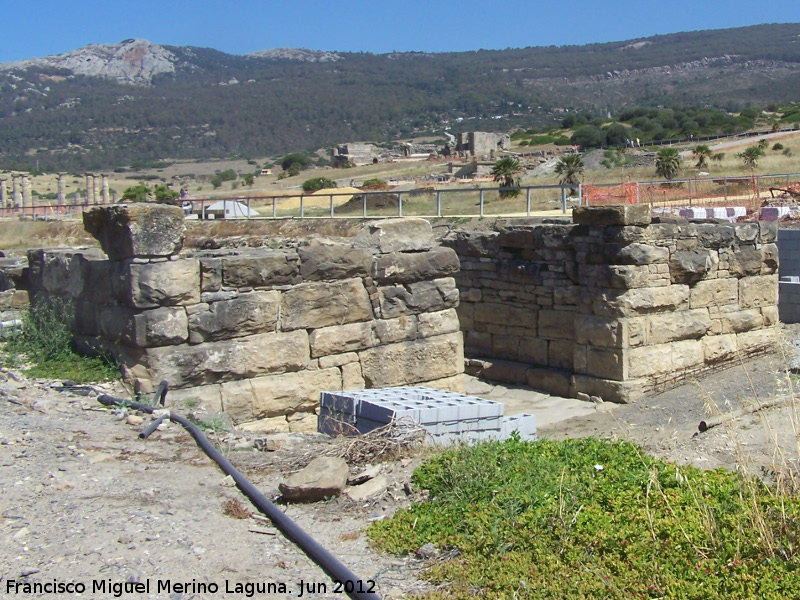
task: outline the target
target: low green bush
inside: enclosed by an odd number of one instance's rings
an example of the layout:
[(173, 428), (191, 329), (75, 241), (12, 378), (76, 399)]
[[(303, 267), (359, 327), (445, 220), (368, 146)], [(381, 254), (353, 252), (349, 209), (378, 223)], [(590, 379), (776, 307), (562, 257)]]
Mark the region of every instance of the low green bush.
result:
[(800, 503), (795, 497), (766, 486), (762, 481), (724, 470), (702, 471), (647, 457), (633, 444), (595, 439), (523, 442), (516, 436), (506, 441), (453, 448), (423, 464), (414, 474), (414, 485), (430, 491), (430, 500), (397, 512), (392, 519), (371, 524), (367, 534), (380, 549), (405, 555), (430, 542), (454, 557), (431, 566), (425, 575), (437, 583), (449, 582), (445, 591), (430, 593), (429, 598), (623, 599), (634, 598), (713, 599), (782, 599), (796, 597), (800, 584)]
[(6, 365), (15, 366), (25, 363), (30, 365), (25, 371), (30, 375), (35, 377), (70, 380), (80, 383), (108, 381), (119, 378), (119, 369), (105, 356), (84, 356), (76, 352), (72, 345), (72, 324), (74, 320), (74, 309), (71, 303), (55, 297), (47, 302), (41, 302), (33, 305), (23, 319), (21, 334), (7, 341), (4, 348), (4, 361)]

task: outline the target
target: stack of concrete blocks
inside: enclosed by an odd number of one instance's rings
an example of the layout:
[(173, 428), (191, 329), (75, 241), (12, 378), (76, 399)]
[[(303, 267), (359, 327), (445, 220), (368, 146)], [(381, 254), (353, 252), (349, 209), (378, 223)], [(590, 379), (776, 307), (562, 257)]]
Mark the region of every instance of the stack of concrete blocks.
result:
[(354, 239), (311, 238), (290, 249), (203, 252), (180, 256), (184, 227), (181, 209), (162, 205), (128, 205), (94, 209), (85, 216), (86, 228), (98, 238), (109, 259), (96, 261), (80, 254), (32, 252), (30, 256), (34, 287), (42, 293), (71, 297), (77, 306), (76, 338), (84, 347), (106, 350), (123, 364), (126, 378), (141, 392), (150, 393), (163, 378), (170, 384), (172, 402), (193, 396), (210, 409), (223, 411), (238, 423), (252, 423), (251, 428), (286, 430), (315, 430), (319, 393), (324, 390), (357, 389), (422, 383), (456, 391), (463, 389), (463, 343), (456, 312), (458, 293), (453, 276), (460, 266), (454, 250), (436, 246), (429, 222), (419, 219), (396, 219), (366, 225)]
[(461, 295), (459, 314), (468, 356), (492, 359), (474, 363), (484, 376), (503, 381), (521, 383), (559, 395), (587, 399), (594, 396), (610, 401), (629, 402), (654, 389), (667, 386), (691, 375), (775, 348), (778, 253), (774, 223), (721, 224), (714, 222), (693, 223), (679, 218), (665, 218), (653, 224), (648, 206), (625, 205), (608, 207), (583, 207), (573, 211), (574, 224), (528, 224), (518, 221), (500, 222), (495, 231), (457, 232), (445, 241), (458, 252), (462, 267), (457, 279)]
[(318, 431), (332, 435), (362, 434), (390, 424), (401, 426), (405, 423), (422, 425), (433, 442), (442, 443), (458, 441), (473, 442), (493, 439), (500, 440), (507, 439), (515, 430), (524, 440), (536, 440), (535, 416), (527, 414), (503, 418), (503, 404), (493, 401), (451, 392), (416, 386), (322, 393), (318, 423)]
[(780, 262), (779, 303), (780, 320), (785, 323), (795, 323), (800, 322), (800, 230), (786, 229), (779, 229), (778, 234), (778, 245)]

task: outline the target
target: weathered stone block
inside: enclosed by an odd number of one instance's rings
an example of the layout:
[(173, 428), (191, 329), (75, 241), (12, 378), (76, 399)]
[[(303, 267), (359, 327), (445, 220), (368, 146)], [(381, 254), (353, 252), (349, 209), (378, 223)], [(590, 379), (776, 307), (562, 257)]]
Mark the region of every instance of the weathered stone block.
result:
[(671, 344), (662, 344), (653, 346), (643, 346), (628, 349), (626, 354), (628, 363), (627, 374), (629, 378), (643, 378), (668, 372), (673, 370), (672, 353)]
[(722, 279), (715, 279), (698, 281), (692, 287), (690, 293), (689, 304), (690, 308), (699, 308), (711, 306), (724, 306), (738, 303), (739, 284), (737, 280), (733, 278), (724, 278)]
[(457, 306), (459, 297), (454, 278), (447, 277), (429, 281), (424, 281), (403, 285), (383, 286), (379, 288), (379, 298), (381, 314), (384, 319), (389, 319), (406, 315), (438, 311)]
[(591, 315), (577, 314), (575, 317), (575, 338), (577, 343), (603, 347), (616, 348), (622, 348), (625, 344), (625, 329), (624, 325), (625, 321), (617, 318), (604, 317)]
[(711, 320), (708, 309), (700, 308), (664, 314), (656, 314), (649, 317), (649, 328), (647, 340), (649, 344), (660, 344), (693, 338), (699, 338), (706, 334), (711, 327)]
[(685, 340), (672, 343), (672, 363), (674, 371), (691, 370), (703, 365), (704, 361), (704, 348), (702, 340)]
[(648, 389), (648, 380), (641, 379), (621, 381), (617, 381), (576, 374), (572, 376), (570, 395), (576, 397), (579, 392), (592, 396), (600, 396), (605, 402), (626, 403), (633, 402), (643, 396)]
[(745, 354), (762, 351), (775, 350), (778, 346), (777, 332), (775, 328), (766, 328), (763, 329), (739, 333), (737, 334), (737, 344), (740, 351)]
[(762, 262), (760, 274), (764, 275), (776, 273), (779, 267), (779, 253), (777, 245), (773, 243), (763, 244), (761, 250), (761, 258)]
[(620, 294), (613, 295), (606, 293), (599, 294), (594, 298), (593, 305), (595, 314), (605, 316), (632, 316), (678, 309), (687, 307), (689, 298), (689, 285), (672, 285), (664, 287), (644, 288), (633, 289)]
[(550, 339), (558, 339), (575, 340), (575, 314), (570, 311), (546, 310), (540, 310), (538, 317), (538, 335), (543, 338)]
[(204, 409), (210, 413), (219, 413), (223, 411), (222, 400), (221, 385), (213, 384), (214, 385), (201, 386), (182, 389), (170, 389), (167, 399), (167, 405), (182, 411), (192, 410), (196, 408), (200, 408)]
[(339, 367), (345, 364), (356, 362), (359, 360), (356, 352), (347, 352), (341, 354), (324, 356), (319, 358), (319, 368), (324, 369), (332, 367)]
[(703, 346), (704, 359), (705, 363), (710, 365), (727, 360), (735, 356), (737, 349), (736, 334), (727, 334), (725, 335), (707, 336), (702, 340)]
[(311, 412), (319, 405), (320, 393), (324, 391), (336, 391), (342, 389), (342, 376), (339, 368), (331, 368), (308, 371), (288, 373), (251, 379), (253, 394), (253, 412), (255, 418), (271, 417), (299, 412)]
[(380, 283), (408, 283), (435, 279), (454, 274), (459, 270), (459, 261), (455, 251), (450, 248), (438, 247), (428, 251), (411, 253), (405, 252), (396, 252), (377, 257), (373, 267), (373, 277)]
[(700, 249), (693, 251), (680, 251), (673, 253), (669, 263), (671, 279), (673, 283), (687, 283), (697, 281), (701, 279), (714, 268), (719, 261), (717, 254), (711, 250), (705, 249)]
[(281, 315), (281, 329), (286, 330), (305, 328), (318, 328), (361, 321), (371, 320), (373, 316), (372, 305), (368, 294), (361, 279), (350, 279), (334, 282), (305, 283), (295, 286), (283, 293), (283, 301)]
[(735, 235), (737, 240), (741, 242), (750, 243), (757, 241), (759, 237), (760, 230), (758, 222), (754, 222), (752, 223), (739, 223), (734, 226)]
[(162, 204), (139, 204), (136, 203), (94, 208), (83, 214), (84, 228), (99, 241), (104, 252), (113, 260), (122, 260), (135, 257), (166, 257), (178, 254), (181, 249), (185, 233), (184, 215), (181, 208)]
[(341, 366), (342, 384), (342, 389), (345, 390), (364, 389), (366, 384), (362, 372), (360, 363), (356, 362), (348, 363)]
[(730, 254), (728, 271), (733, 275), (737, 277), (741, 277), (749, 275), (756, 275), (761, 274), (763, 263), (762, 250), (757, 249), (753, 246), (743, 246)]
[(499, 240), (501, 235), (497, 232), (470, 232), (458, 231), (453, 238), (443, 240), (443, 244), (454, 248), (459, 257), (492, 257), (496, 256), (500, 249)]
[(299, 258), (296, 254), (277, 251), (264, 251), (256, 255), (227, 257), (222, 258), (222, 281), (224, 286), (234, 288), (260, 288), (297, 283), (299, 279), (299, 271), (297, 263)]
[(418, 317), (414, 314), (406, 316), (404, 315), (393, 319), (377, 320), (373, 321), (373, 327), (374, 333), (380, 344), (385, 344), (414, 339), (418, 336), (417, 327)]
[(217, 258), (200, 258), (201, 282), (201, 292), (216, 292), (221, 290), (222, 282), (222, 260)]
[(183, 344), (188, 338), (188, 320), (185, 310), (181, 307), (164, 307), (139, 312), (125, 307), (108, 307), (101, 310), (99, 314), (99, 321), (100, 331), (109, 339), (127, 345), (141, 347), (151, 347)]
[(761, 309), (757, 308), (722, 314), (722, 333), (738, 333), (760, 328), (764, 326), (764, 319)]
[(777, 275), (759, 275), (755, 276), (745, 277), (739, 280), (739, 304), (742, 309), (767, 306), (773, 306), (777, 305), (778, 290), (778, 280)]
[(418, 318), (418, 332), (420, 338), (425, 338), (457, 332), (459, 331), (459, 321), (456, 309), (453, 308), (442, 311), (420, 314)]
[(538, 337), (530, 337), (526, 336), (521, 338), (519, 342), (517, 360), (527, 364), (541, 365), (546, 366), (548, 363), (548, 341)]
[(585, 374), (607, 379), (617, 380), (621, 381), (627, 379), (626, 367), (623, 350), (614, 349), (607, 349), (588, 347), (586, 355), (586, 369)]
[(580, 225), (635, 225), (644, 226), (650, 224), (652, 220), (649, 204), (636, 205), (622, 204), (624, 205), (593, 206), (577, 207), (573, 209), (573, 222)]
[(209, 303), (208, 310), (194, 313), (189, 319), (190, 343), (196, 343), (241, 337), (258, 333), (263, 333), (275, 330), (278, 319), (281, 299), (279, 291), (264, 291), (243, 294), (233, 299)]
[(734, 244), (735, 238), (734, 227), (725, 225), (713, 224), (697, 224), (696, 227), (698, 245), (703, 248), (711, 248), (716, 249), (730, 247)]
[(517, 360), (520, 337), (515, 335), (497, 334), (493, 334), (492, 339), (492, 356), (502, 359), (509, 360)]
[(127, 296), (134, 307), (141, 308), (150, 308), (160, 306), (173, 306), (183, 304), (194, 304), (200, 302), (200, 284), (199, 261), (192, 259), (140, 264), (130, 264), (127, 268)]
[(669, 262), (669, 251), (667, 248), (640, 243), (633, 243), (615, 248), (613, 253), (608, 256), (610, 264), (644, 265), (663, 263)]
[(310, 358), (307, 332), (301, 330), (284, 333), (266, 333), (232, 340), (194, 345), (185, 345), (147, 349), (145, 359), (155, 381), (165, 379), (176, 388), (254, 377), (271, 373), (300, 370), (306, 368)]
[(223, 411), (236, 423), (240, 423), (254, 420), (253, 401), (253, 395), (252, 384), (250, 380), (241, 380), (239, 381), (227, 382), (219, 385)]
[(571, 370), (574, 368), (574, 352), (575, 344), (573, 341), (561, 340), (550, 340), (548, 346), (548, 366), (555, 368)]
[(409, 341), (373, 348), (359, 353), (364, 378), (369, 387), (384, 387), (411, 384), (454, 376), (463, 372), (464, 365), (463, 342), (460, 332), (414, 341)]
[(372, 265), (373, 255), (369, 250), (362, 248), (354, 248), (350, 243), (336, 242), (322, 238), (312, 240), (305, 245), (298, 247), (297, 252), (301, 259), (300, 268), (300, 273), (305, 281), (342, 279), (369, 276)]
[(374, 346), (371, 322), (359, 322), (341, 325), (337, 325), (316, 329), (309, 334), (312, 358), (361, 350)]
[(489, 302), (484, 302), (475, 306), (475, 310), (474, 319), (476, 323), (492, 323), (502, 325), (514, 324), (515, 325), (528, 327), (535, 331), (539, 318), (538, 310), (514, 306), (509, 303)]
[[(492, 335), (484, 332), (470, 331), (464, 332), (464, 345), (470, 350), (470, 354), (481, 356), (488, 356), (491, 354), (492, 346)], [(546, 364), (546, 340), (545, 343), (545, 350), (544, 361), (538, 362), (538, 364)]]
[(434, 247), (435, 241), (430, 223), (424, 219), (416, 218), (403, 218), (401, 219), (389, 219), (366, 224), (355, 236), (354, 243), (355, 248), (363, 248), (376, 253), (407, 252), (424, 251)]
[(534, 389), (544, 391), (555, 396), (569, 397), (570, 393), (571, 378), (571, 374), (567, 371), (552, 369), (529, 368), (526, 372), (526, 379), (527, 385)]

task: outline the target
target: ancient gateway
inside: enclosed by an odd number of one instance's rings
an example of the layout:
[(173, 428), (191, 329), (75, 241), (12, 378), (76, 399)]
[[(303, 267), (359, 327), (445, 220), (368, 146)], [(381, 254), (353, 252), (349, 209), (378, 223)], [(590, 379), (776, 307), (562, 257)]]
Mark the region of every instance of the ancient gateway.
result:
[(777, 310), (777, 253), (775, 224), (690, 223), (684, 220), (653, 223), (646, 207), (629, 206), (577, 209), (572, 224), (527, 224), (511, 220), (492, 231), (455, 231), (438, 243), (427, 220), (395, 219), (366, 224), (354, 238), (308, 238), (289, 248), (183, 252), (183, 212), (171, 206), (135, 205), (96, 208), (85, 215), (85, 227), (99, 239), (104, 252), (30, 251), (27, 283), (34, 302), (52, 296), (70, 297), (77, 309), (75, 337), (84, 348), (109, 352), (123, 365), (125, 377), (138, 391), (149, 392), (164, 378), (171, 384), (173, 401), (194, 396), (210, 409), (223, 410), (238, 422), (256, 422), (263, 427), (296, 430), (313, 428), (320, 391), (419, 384), (461, 391), (465, 357), (484, 358), (485, 376), (524, 383), (559, 395), (627, 402), (677, 378), (773, 348)]

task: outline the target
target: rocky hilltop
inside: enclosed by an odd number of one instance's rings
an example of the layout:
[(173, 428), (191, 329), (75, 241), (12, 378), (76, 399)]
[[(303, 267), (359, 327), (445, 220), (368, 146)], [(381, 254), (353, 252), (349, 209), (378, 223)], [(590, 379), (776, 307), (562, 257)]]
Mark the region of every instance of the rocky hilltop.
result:
[(174, 73), (179, 61), (175, 55), (162, 46), (138, 39), (130, 39), (117, 44), (92, 44), (65, 54), (44, 57), (9, 63), (0, 64), (0, 70), (6, 71), (21, 70), (32, 68), (48, 68), (65, 69), (77, 75), (105, 77), (123, 83), (137, 85), (150, 84), (154, 76), (164, 73)]

